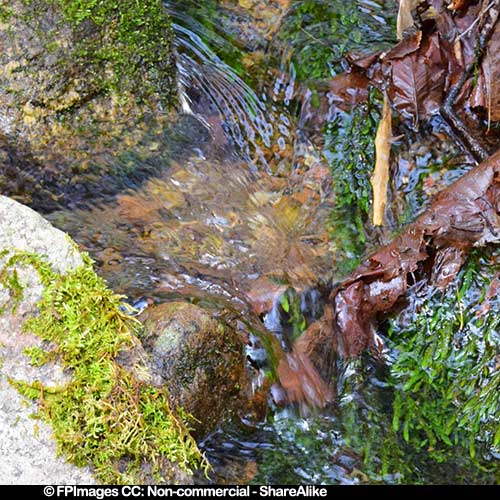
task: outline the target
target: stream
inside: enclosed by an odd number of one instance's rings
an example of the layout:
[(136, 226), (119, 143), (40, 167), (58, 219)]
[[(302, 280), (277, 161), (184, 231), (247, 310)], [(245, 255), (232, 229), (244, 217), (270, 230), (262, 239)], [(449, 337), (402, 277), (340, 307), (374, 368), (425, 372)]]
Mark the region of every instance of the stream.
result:
[[(141, 179), (129, 178), (128, 189), (115, 196), (96, 198), (94, 205), (54, 211), (47, 216), (56, 226), (68, 232), (96, 262), (96, 269), (114, 289), (137, 304), (181, 299), (203, 304), (215, 313), (228, 309), (243, 329), (273, 333), (286, 348), (307, 324), (321, 316), (324, 291), (356, 264), (363, 254), (390, 240), (394, 233), (423, 209), (438, 183), (450, 183), (470, 167), (455, 147), (445, 140), (438, 121), (430, 134), (410, 131), (396, 142), (397, 166), (391, 186), (389, 228), (375, 229), (356, 212), (341, 212), (346, 221), (340, 222), (338, 180), (349, 183), (353, 195), (366, 193), (369, 173), (354, 170), (348, 175), (334, 169), (350, 153), (360, 165), (371, 160), (369, 146), (360, 154), (354, 142), (372, 134), (380, 112), (380, 98), (375, 96), (364, 120), (367, 130), (353, 136), (354, 114), (337, 109), (328, 87), (328, 78), (344, 70), (343, 56), (349, 51), (364, 54), (389, 48), (394, 42), (396, 4), (391, 0), (358, 0), (347, 5), (335, 0), (286, 0), (166, 1), (174, 23), (181, 111), (164, 137), (171, 155), (160, 171)], [(417, 450), (392, 429), (393, 390), (387, 382), (387, 367), (368, 356), (348, 362), (335, 361), (331, 381), (337, 392), (334, 404), (318, 412), (278, 406), (269, 395), (267, 415), (260, 421), (238, 421), (208, 436), (200, 445), (214, 468), (209, 480), (218, 483), (305, 484), (493, 482), (496, 474), (476, 465), (464, 450), (437, 462), (423, 450)], [(249, 369), (261, 368), (255, 384), (261, 383), (267, 360), (258, 335), (250, 334)]]

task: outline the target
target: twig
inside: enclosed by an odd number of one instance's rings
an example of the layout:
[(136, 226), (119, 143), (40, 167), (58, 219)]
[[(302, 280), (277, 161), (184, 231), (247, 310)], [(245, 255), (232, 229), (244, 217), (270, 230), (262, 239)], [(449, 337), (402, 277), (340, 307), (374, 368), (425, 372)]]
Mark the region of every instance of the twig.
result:
[(481, 11), (476, 18), (467, 29), (462, 32), (457, 38), (457, 40), (460, 40), (468, 34), (489, 10), (495, 3), (495, 0), (492, 0), (488, 6), (483, 10), (481, 10)]
[[(478, 45), (476, 51), (476, 63), (466, 68), (458, 82), (452, 87), (445, 100), (440, 110), (441, 115), (455, 136), (474, 160), (479, 163), (487, 158), (489, 154), (483, 147), (471, 134), (468, 128), (454, 111), (454, 106), (458, 97), (466, 82), (472, 75), (473, 70), (481, 61), (484, 55), (486, 46), (492, 34), (498, 19), (500, 12), (500, 0), (492, 0), (483, 13), (476, 19), (475, 23), (486, 14), (488, 14), (479, 30)], [(472, 29), (472, 24), (468, 29)], [(463, 32), (462, 36), (467, 32)]]

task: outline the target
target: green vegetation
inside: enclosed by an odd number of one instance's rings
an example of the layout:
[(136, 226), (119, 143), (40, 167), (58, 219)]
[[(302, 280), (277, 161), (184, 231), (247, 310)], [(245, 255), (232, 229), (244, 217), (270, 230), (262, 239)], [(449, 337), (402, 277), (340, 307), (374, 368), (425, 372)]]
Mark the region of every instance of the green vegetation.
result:
[(246, 74), (246, 68), (243, 63), (244, 53), (242, 49), (242, 43), (235, 39), (238, 33), (234, 33), (232, 25), (231, 12), (225, 10), (221, 6), (219, 0), (205, 0), (202, 2), (194, 0), (175, 0), (171, 3), (174, 13), (184, 14), (181, 19), (180, 24), (191, 30), (205, 42), (223, 62), (232, 68), (240, 77), (254, 79), (251, 75)]
[(295, 2), (285, 20), (279, 34), (279, 39), (293, 50), (293, 60), (299, 81), (318, 80), (326, 79), (336, 74), (342, 70), (341, 61), (348, 52), (363, 50), (371, 53), (377, 50), (387, 49), (390, 45), (395, 32), (394, 27), (395, 16), (391, 15), (390, 10), (377, 12), (384, 17), (386, 22), (380, 22), (373, 16), (362, 11), (356, 2), (344, 2), (328, 0), (305, 0), (299, 2)]
[[(165, 102), (171, 102), (176, 91), (172, 76), (172, 37), (170, 20), (160, 0), (50, 0), (60, 8), (66, 20), (76, 28), (82, 29), (82, 38), (77, 53), (80, 58), (97, 66), (107, 65), (111, 70), (109, 76), (101, 83), (106, 87), (117, 90), (129, 87), (133, 91), (143, 95), (149, 90), (158, 91)], [(93, 23), (100, 28), (98, 37), (88, 37), (84, 34), (86, 23)]]
[(12, 266), (32, 266), (36, 269), (45, 288), (43, 297), (38, 305), (39, 315), (26, 321), (24, 329), (57, 346), (55, 351), (46, 352), (39, 348), (28, 349), (27, 353), (36, 366), (56, 357), (72, 374), (72, 380), (66, 385), (54, 388), (44, 387), (40, 384), (14, 383), (25, 396), (40, 400), (42, 416), (52, 423), (59, 450), (77, 465), (94, 464), (98, 478), (105, 483), (136, 483), (141, 481), (141, 466), (148, 463), (157, 481), (173, 479), (174, 472), (173, 463), (188, 473), (193, 468), (207, 468), (208, 464), (202, 456), (188, 430), (189, 417), (180, 410), (175, 414), (169, 406), (167, 389), (150, 386), (136, 374), (142, 369), (139, 365), (131, 372), (124, 369), (116, 360), (117, 355), (128, 350), (134, 346), (139, 325), (124, 309), (124, 304), (93, 271), (90, 260), (86, 258), (85, 265), (62, 276), (55, 274), (41, 258), (27, 254), (16, 254), (8, 259), (2, 271), (2, 283), (17, 295), (19, 283), (11, 279), (15, 272)]
[(295, 341), (305, 330), (307, 326), (306, 319), (301, 309), (301, 299), (298, 293), (293, 288), (289, 288), (281, 297), (280, 304), (287, 317), (288, 324), (292, 327), (292, 336), (290, 341)]
[(340, 273), (349, 272), (359, 264), (359, 260), (365, 250), (366, 238), (366, 225), (370, 209), (371, 197), (370, 177), (375, 161), (375, 154), (374, 139), (380, 116), (379, 108), (376, 104), (376, 94), (373, 92), (368, 103), (360, 105), (350, 113), (339, 111), (334, 118), (328, 125), (326, 131), (325, 155), (328, 159), (333, 175), (336, 204), (331, 217), (330, 226), (332, 238), (338, 250), (338, 268)]
[[(500, 340), (499, 335), (500, 317), (492, 312), (480, 312), (488, 285), (500, 266), (491, 264), (487, 255), (476, 250), (460, 275), (456, 287), (452, 287), (442, 296), (435, 295), (424, 300), (420, 306), (416, 320), (408, 326), (393, 324), (392, 331), (393, 342), (397, 355), (391, 370), (395, 392), (393, 427), (402, 433), (404, 440), (419, 448), (426, 448), (436, 460), (444, 460), (456, 451), (456, 445), (468, 449), (471, 457), (475, 459), (478, 449), (492, 449), (500, 452), (500, 406), (497, 401), (500, 385), (500, 366), (499, 362)], [(493, 297), (492, 308), (498, 307), (498, 297)]]
[(0, 22), (8, 22), (14, 14), (14, 12), (12, 8), (4, 5), (0, 5)]

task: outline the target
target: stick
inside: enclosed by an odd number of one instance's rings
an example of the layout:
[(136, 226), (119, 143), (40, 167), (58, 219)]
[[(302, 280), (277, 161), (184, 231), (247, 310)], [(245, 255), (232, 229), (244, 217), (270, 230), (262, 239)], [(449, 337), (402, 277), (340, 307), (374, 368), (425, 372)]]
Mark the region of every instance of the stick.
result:
[(479, 29), (478, 45), (476, 52), (476, 63), (466, 68), (460, 79), (450, 90), (440, 110), (441, 116), (455, 137), (474, 160), (479, 163), (487, 159), (489, 154), (477, 140), (473, 137), (468, 128), (459, 117), (454, 110), (456, 101), (466, 82), (472, 75), (474, 68), (479, 65), (484, 55), (486, 46), (492, 34), (498, 19), (500, 12), (500, 0), (492, 0), (484, 12), (485, 16), (482, 24)]

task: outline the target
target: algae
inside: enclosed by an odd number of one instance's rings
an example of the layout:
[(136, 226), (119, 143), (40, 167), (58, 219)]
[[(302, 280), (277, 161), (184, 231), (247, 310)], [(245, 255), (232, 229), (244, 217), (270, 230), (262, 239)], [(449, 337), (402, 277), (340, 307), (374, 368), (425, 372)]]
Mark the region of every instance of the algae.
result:
[(43, 296), (38, 305), (39, 314), (27, 320), (22, 328), (57, 347), (47, 352), (40, 348), (29, 349), (27, 353), (34, 364), (42, 364), (55, 355), (62, 364), (72, 375), (71, 381), (62, 387), (45, 387), (40, 383), (12, 382), (24, 396), (39, 400), (40, 416), (52, 424), (58, 448), (70, 461), (78, 465), (92, 464), (95, 468), (96, 477), (104, 483), (141, 483), (149, 476), (143, 467), (147, 464), (155, 481), (173, 481), (178, 467), (187, 474), (198, 467), (207, 470), (209, 466), (189, 432), (190, 417), (181, 410), (175, 412), (169, 407), (167, 389), (153, 387), (119, 365), (116, 359), (119, 353), (135, 346), (140, 323), (125, 311), (122, 297), (113, 293), (93, 270), (91, 260), (85, 255), (85, 265), (62, 276), (54, 273), (41, 257), (21, 252), (10, 257), (2, 270), (3, 284), (12, 292), (19, 293), (6, 276), (14, 274), (14, 266), (34, 266), (45, 288)]

